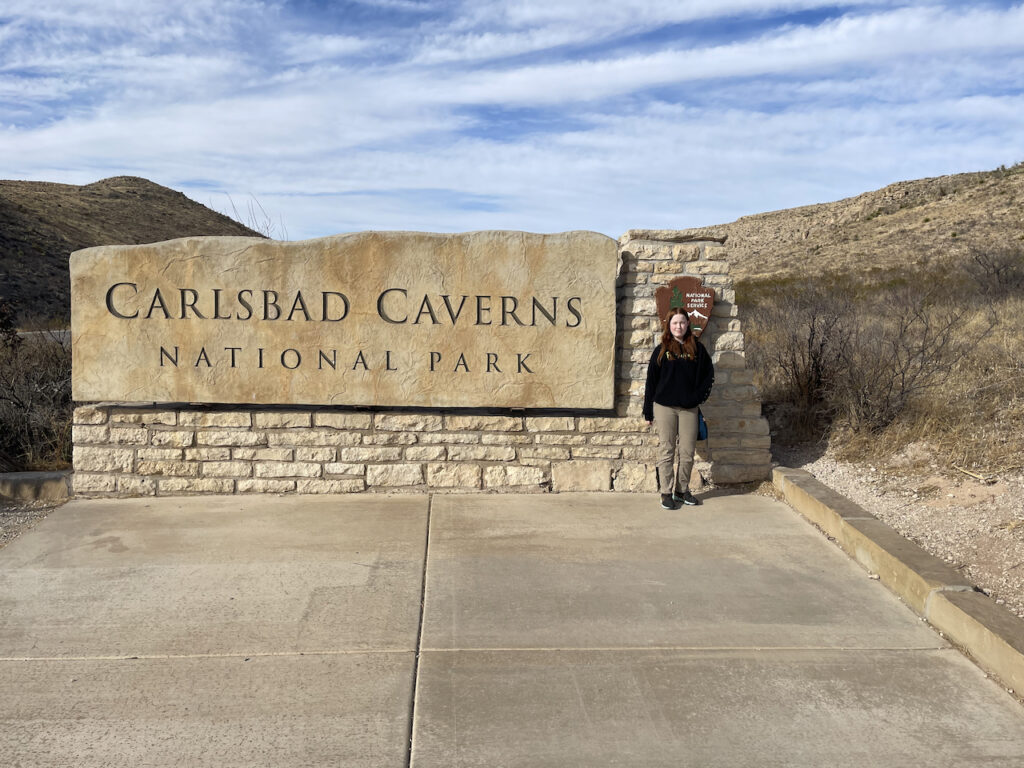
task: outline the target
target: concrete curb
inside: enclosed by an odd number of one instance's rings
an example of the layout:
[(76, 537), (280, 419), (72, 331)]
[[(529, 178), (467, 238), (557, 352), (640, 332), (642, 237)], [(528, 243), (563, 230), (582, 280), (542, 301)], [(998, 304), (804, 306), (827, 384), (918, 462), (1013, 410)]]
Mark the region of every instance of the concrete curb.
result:
[(68, 499), (71, 494), (71, 470), (49, 472), (34, 472), (0, 473), (0, 499), (6, 499), (18, 501), (62, 501)]
[(773, 483), (788, 504), (834, 539), (842, 549), (881, 581), (952, 642), (960, 647), (984, 669), (1013, 691), (1024, 694), (1024, 621), (992, 601), (958, 572), (903, 537), (894, 530), (854, 503), (822, 484), (806, 471), (778, 467), (773, 470)]

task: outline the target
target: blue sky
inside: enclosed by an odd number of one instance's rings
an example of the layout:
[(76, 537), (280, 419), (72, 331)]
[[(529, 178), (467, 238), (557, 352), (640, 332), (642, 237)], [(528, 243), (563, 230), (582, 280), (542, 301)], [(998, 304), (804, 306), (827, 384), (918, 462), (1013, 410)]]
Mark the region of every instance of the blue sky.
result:
[(742, 215), (838, 199), (901, 180), (998, 167), (1024, 161), (1024, 4), (1008, 2), (817, 2), (813, 0), (375, 0), (272, 2), (256, 0), (4, 0), (0, 7), (0, 177), (83, 184), (114, 175), (141, 175), (227, 213), (262, 206), (278, 236), (297, 239), (368, 229), (447, 231), (510, 229), (547, 232), (586, 228), (617, 237), (629, 228), (683, 228), (728, 222)]

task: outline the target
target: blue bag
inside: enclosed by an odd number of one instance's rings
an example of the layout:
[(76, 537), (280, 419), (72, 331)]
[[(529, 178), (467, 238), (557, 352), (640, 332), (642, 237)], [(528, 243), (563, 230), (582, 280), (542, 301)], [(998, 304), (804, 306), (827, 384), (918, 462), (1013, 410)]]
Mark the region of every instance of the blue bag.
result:
[(698, 407), (698, 421), (697, 440), (708, 440), (708, 431), (706, 422), (700, 409)]

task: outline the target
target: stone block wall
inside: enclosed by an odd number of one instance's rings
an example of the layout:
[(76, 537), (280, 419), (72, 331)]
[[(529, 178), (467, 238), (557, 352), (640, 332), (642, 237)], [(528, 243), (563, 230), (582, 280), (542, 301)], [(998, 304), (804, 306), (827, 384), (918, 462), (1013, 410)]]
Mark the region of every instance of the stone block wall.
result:
[(711, 439), (698, 445), (698, 469), (717, 484), (766, 479), (770, 474), (769, 430), (743, 356), (743, 337), (723, 243), (674, 232), (632, 230), (620, 239), (621, 267), (617, 285), (618, 327), (615, 408), (613, 412), (408, 410), (365, 408), (223, 408), (176, 405), (143, 406), (108, 403), (82, 405), (74, 411), (74, 491), (79, 496), (265, 493), (435, 492), (656, 491), (654, 471), (657, 437), (641, 415), (647, 362), (661, 328), (655, 314), (654, 291), (680, 274), (698, 276), (717, 293), (713, 312), (702, 339), (716, 365), (716, 383), (710, 400), (703, 406)]

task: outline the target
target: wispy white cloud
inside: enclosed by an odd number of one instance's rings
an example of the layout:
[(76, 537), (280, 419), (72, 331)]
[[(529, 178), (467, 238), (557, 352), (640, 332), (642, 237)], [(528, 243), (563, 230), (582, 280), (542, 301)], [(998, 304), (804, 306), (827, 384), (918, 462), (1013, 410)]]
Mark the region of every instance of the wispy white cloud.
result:
[(990, 167), (1024, 158), (1024, 5), (865, 1), (845, 6), (811, 0), (729, 0), (697, 2), (542, 0), (364, 3), (364, 13), (299, 15), (291, 4), (250, 0), (199, 0), (193, 3), (7, 0), (0, 30), (0, 167), (17, 177), (79, 183), (128, 172), (176, 186), (204, 203), (256, 197), (296, 238), (364, 228), (467, 229), (497, 227), (546, 231), (589, 227), (615, 236), (631, 226), (689, 226), (723, 221), (745, 213), (831, 199), (903, 178)]

